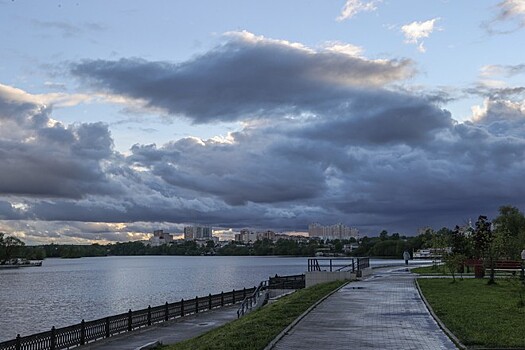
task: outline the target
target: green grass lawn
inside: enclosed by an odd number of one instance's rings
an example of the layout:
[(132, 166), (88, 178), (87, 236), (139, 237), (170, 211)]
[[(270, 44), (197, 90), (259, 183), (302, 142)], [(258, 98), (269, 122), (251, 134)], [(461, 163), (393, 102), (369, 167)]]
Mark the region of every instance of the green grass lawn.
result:
[(309, 288), (300, 290), (258, 310), (250, 313), (242, 318), (210, 331), (200, 336), (174, 345), (163, 347), (164, 350), (236, 350), (256, 350), (263, 349), (269, 343), (283, 330), (312, 305), (324, 296), (344, 284), (346, 282), (340, 281), (317, 285)]
[(487, 279), (469, 279), (459, 280), (452, 284), (450, 279), (417, 279), (425, 297), (431, 305), (435, 313), (450, 330), (460, 339), (463, 344), (472, 346), (499, 347), (525, 347), (525, 307), (518, 307), (519, 298), (518, 289), (525, 290), (516, 279), (498, 279), (496, 285), (487, 285)]

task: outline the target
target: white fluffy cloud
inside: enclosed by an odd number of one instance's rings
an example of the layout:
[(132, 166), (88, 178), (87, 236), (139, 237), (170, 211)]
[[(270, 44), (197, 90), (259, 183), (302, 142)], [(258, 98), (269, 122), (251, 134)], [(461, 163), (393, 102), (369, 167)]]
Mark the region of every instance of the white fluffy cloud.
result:
[(428, 38), (436, 29), (435, 25), (439, 18), (435, 18), (429, 20), (420, 22), (416, 21), (402, 26), (401, 29), (405, 37), (405, 43), (418, 44), (418, 50), (421, 52), (425, 52), (424, 42), (420, 39)]
[(369, 12), (377, 10), (377, 4), (381, 2), (381, 0), (370, 0), (366, 1), (358, 0), (346, 0), (345, 4), (342, 9), (340, 15), (335, 19), (338, 21), (342, 21), (350, 19), (360, 12)]

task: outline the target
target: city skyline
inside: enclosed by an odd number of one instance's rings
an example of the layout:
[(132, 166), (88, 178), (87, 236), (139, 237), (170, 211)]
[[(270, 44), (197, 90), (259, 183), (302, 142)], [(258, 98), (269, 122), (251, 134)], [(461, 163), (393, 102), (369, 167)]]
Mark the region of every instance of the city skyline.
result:
[(266, 1), (151, 1), (51, 1), (39, 2), (0, 0), (0, 57), (0, 231), (34, 244), (56, 241), (71, 243), (108, 242), (146, 239), (159, 226), (169, 232), (181, 232), (189, 223), (236, 230), (247, 227), (306, 232), (309, 222), (348, 223), (363, 235), (375, 235), (383, 229), (415, 236), (419, 227), (453, 227), (483, 214), (494, 217), (499, 206), (509, 204), (525, 210), (525, 186), (521, 183), (525, 168), (525, 54), (518, 48), (525, 37), (525, 3), (518, 0), (468, 2), (400, 0)]

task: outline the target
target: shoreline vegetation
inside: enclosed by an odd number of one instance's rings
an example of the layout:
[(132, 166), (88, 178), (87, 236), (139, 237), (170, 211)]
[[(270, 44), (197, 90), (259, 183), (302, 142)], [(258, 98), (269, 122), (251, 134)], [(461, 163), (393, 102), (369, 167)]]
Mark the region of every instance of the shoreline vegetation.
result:
[[(24, 258), (30, 260), (41, 260), (47, 257), (71, 258), (105, 256), (171, 255), (182, 256), (199, 256), (208, 255), (233, 256), (315, 256), (319, 253), (328, 256), (367, 256), (382, 258), (392, 257), (401, 258), (405, 251), (413, 253), (422, 249), (435, 252), (442, 257), (448, 269), (455, 272), (467, 259), (475, 259), (487, 261), (506, 260), (520, 260), (520, 252), (525, 246), (525, 215), (515, 207), (502, 205), (499, 209), (499, 215), (490, 222), (486, 216), (480, 215), (474, 226), (470, 223), (461, 227), (457, 226), (453, 229), (444, 227), (436, 231), (430, 228), (423, 229), (419, 235), (410, 237), (396, 233), (389, 234), (386, 230), (381, 231), (377, 237), (365, 237), (340, 240), (323, 240), (318, 238), (296, 237), (281, 238), (276, 241), (265, 239), (247, 243), (234, 241), (217, 243), (212, 240), (199, 242), (193, 240), (172, 242), (156, 246), (152, 246), (143, 241), (136, 241), (103, 245), (95, 243), (90, 245), (63, 245), (54, 243), (36, 246), (27, 246), (18, 238), (0, 232), (0, 264), (12, 258)], [(494, 265), (491, 264), (491, 275), (494, 275)]]
[(322, 298), (343, 285), (348, 281), (336, 281), (317, 285), (306, 289), (302, 289), (283, 297), (274, 303), (267, 305), (240, 318), (208, 332), (200, 336), (170, 346), (161, 346), (162, 350), (206, 350), (210, 349), (219, 350), (263, 349), (289, 325), (309, 308)]
[(449, 229), (443, 228), (435, 233), (429, 231), (413, 237), (404, 236), (397, 233), (390, 234), (386, 231), (381, 231), (378, 237), (363, 237), (358, 240), (354, 238), (346, 240), (322, 240), (317, 238), (291, 239), (280, 239), (276, 241), (265, 239), (247, 243), (232, 241), (227, 243), (221, 242), (217, 244), (211, 240), (201, 244), (195, 241), (179, 241), (158, 246), (151, 246), (141, 241), (124, 242), (114, 243), (104, 245), (96, 243), (88, 245), (58, 244), (54, 243), (34, 246), (27, 246), (17, 238), (4, 236), (10, 238), (9, 245), (9, 251), (3, 252), (8, 248), (0, 242), (0, 262), (7, 257), (21, 257), (31, 260), (42, 260), (46, 258), (69, 258), (115, 256), (138, 256), (155, 255), (196, 256), (216, 255), (221, 256), (298, 256), (311, 257), (320, 252), (329, 256), (370, 256), (380, 258), (400, 258), (405, 250), (412, 252), (432, 245), (434, 235), (445, 235)]

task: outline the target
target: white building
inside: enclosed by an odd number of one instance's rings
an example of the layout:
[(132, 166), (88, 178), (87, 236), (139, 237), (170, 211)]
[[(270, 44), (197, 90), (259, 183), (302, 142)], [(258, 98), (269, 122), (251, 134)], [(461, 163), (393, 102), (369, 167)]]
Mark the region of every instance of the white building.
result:
[(149, 240), (149, 244), (152, 246), (158, 246), (169, 243), (173, 241), (173, 236), (168, 233), (164, 233), (163, 230), (157, 230), (153, 232), (153, 236)]
[(262, 232), (254, 232), (247, 229), (242, 229), (239, 234), (235, 234), (235, 241), (246, 243), (252, 243), (258, 240), (268, 239), (272, 241), (276, 239), (276, 233), (270, 230)]
[(347, 226), (340, 223), (334, 225), (324, 226), (318, 223), (310, 223), (308, 229), (309, 238), (318, 237), (325, 240), (330, 240), (341, 239), (339, 240), (354, 238), (358, 238), (359, 232), (356, 228), (352, 228)]

